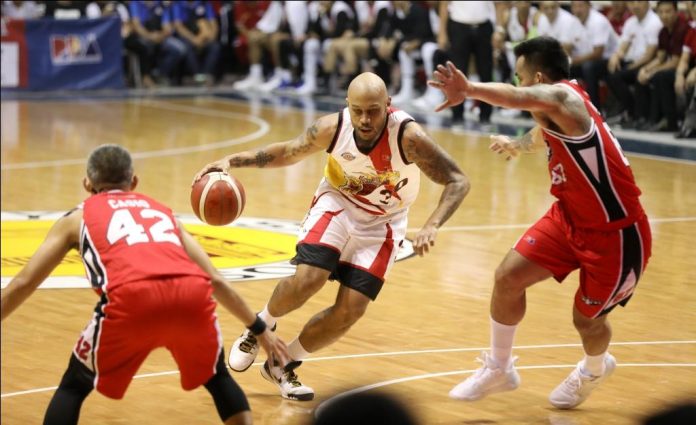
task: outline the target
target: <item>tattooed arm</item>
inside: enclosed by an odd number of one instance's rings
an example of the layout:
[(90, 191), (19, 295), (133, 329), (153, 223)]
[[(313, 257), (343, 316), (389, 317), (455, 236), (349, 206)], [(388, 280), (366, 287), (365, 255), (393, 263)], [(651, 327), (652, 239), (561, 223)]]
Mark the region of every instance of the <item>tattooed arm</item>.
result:
[(452, 157), (438, 145), (432, 139), (419, 124), (412, 122), (407, 125), (402, 138), (402, 146), (407, 159), (415, 163), (426, 176), (435, 183), (445, 186), (437, 206), (414, 239), (414, 248), (417, 254), (421, 256), (428, 252), (434, 244), (438, 228), (447, 221), (459, 206), (470, 189), (470, 183), (468, 178), (459, 168)]
[(517, 139), (512, 139), (507, 136), (501, 135), (490, 135), (491, 143), (489, 147), (493, 152), (506, 155), (506, 160), (509, 160), (514, 157), (518, 156), (520, 152), (531, 153), (537, 152), (539, 148), (545, 145), (542, 135), (540, 126), (535, 126), (528, 132)]
[(320, 118), (302, 134), (291, 140), (271, 144), (253, 151), (246, 151), (229, 155), (219, 160), (206, 165), (195, 175), (194, 182), (198, 180), (205, 174), (211, 171), (216, 170), (228, 173), (230, 168), (249, 167), (263, 168), (268, 167), (281, 167), (291, 165), (314, 153), (328, 148), (337, 129), (338, 121), (338, 114), (331, 114)]

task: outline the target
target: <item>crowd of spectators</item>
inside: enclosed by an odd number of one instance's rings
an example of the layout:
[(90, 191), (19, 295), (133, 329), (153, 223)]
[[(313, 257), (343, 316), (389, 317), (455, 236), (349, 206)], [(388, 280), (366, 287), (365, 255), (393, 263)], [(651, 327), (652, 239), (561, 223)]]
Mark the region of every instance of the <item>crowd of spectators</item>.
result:
[[(390, 85), (395, 106), (429, 111), (442, 101), (441, 94), (424, 84), (438, 64), (450, 60), (480, 81), (514, 82), (514, 44), (537, 35), (549, 35), (559, 39), (571, 58), (571, 76), (583, 83), (592, 101), (612, 125), (639, 130), (678, 132), (677, 137), (695, 137), (696, 33), (696, 8), (693, 1), (562, 1), (453, 1), (236, 1), (204, 0), (153, 1), (133, 0), (129, 1), (3, 1), (3, 19), (87, 19), (112, 15), (121, 18), (125, 54), (138, 59), (138, 80), (147, 87), (187, 84), (214, 85), (233, 80), (235, 89), (310, 95), (321, 92), (340, 93), (356, 73), (369, 70), (378, 74)], [(464, 123), (464, 107), (477, 109), (479, 122), (488, 124), (492, 110), (489, 104), (467, 104), (451, 109), (454, 128)]]

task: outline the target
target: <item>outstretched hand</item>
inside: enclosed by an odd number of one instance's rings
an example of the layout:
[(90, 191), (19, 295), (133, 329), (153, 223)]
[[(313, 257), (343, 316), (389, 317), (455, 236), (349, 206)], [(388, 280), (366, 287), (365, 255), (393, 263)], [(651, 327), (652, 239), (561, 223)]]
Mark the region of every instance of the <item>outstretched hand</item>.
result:
[(508, 161), (514, 157), (518, 156), (520, 152), (520, 146), (519, 142), (512, 139), (506, 136), (502, 135), (490, 135), (491, 144), (489, 145), (489, 149), (499, 154), (503, 154)]
[(219, 171), (229, 175), (229, 167), (230, 169), (229, 161), (225, 158), (205, 165), (193, 178), (192, 185), (202, 178), (202, 176), (210, 172), (215, 171)]
[(433, 74), (433, 80), (428, 81), (428, 85), (440, 89), (446, 97), (445, 101), (438, 106), (434, 111), (438, 112), (450, 107), (463, 103), (471, 86), (470, 83), (466, 77), (451, 61), (447, 61), (446, 66), (439, 65)]

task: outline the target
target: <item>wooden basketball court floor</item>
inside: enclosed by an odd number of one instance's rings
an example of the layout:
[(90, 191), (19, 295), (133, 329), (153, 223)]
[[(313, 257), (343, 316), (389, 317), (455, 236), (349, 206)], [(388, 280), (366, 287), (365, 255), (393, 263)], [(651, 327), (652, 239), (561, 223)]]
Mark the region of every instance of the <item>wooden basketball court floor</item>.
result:
[[(489, 344), (488, 304), (495, 267), (526, 227), (542, 214), (551, 203), (544, 153), (507, 162), (488, 151), (487, 136), (475, 134), (455, 135), (445, 129), (430, 128), (431, 134), (458, 162), (471, 179), (472, 190), (460, 208), (440, 231), (435, 248), (425, 258), (410, 258), (396, 264), (381, 293), (365, 315), (343, 339), (309, 359), (297, 372), (304, 383), (316, 389), (316, 399), (308, 403), (282, 400), (274, 387), (260, 377), (258, 364), (242, 374), (232, 374), (248, 395), (256, 424), (306, 424), (311, 420), (314, 407), (346, 390), (388, 392), (403, 400), (423, 424), (636, 424), (644, 416), (671, 403), (696, 398), (696, 272), (694, 267), (696, 226), (696, 164), (628, 154), (653, 228), (653, 256), (630, 305), (611, 314), (615, 342), (610, 349), (620, 364), (613, 376), (579, 408), (568, 412), (553, 409), (547, 401), (548, 394), (569, 372), (583, 354), (571, 320), (572, 296), (577, 286), (577, 272), (560, 285), (550, 280), (528, 290), (528, 309), (515, 341), (522, 384), (518, 390), (468, 404), (447, 398), (448, 390), (478, 367), (475, 359)], [(86, 153), (101, 143), (121, 143), (134, 153), (141, 190), (171, 206), (177, 213), (191, 214), (188, 197), (191, 178), (202, 165), (235, 150), (248, 149), (297, 136), (320, 112), (206, 96), (190, 97), (2, 102), (2, 211), (67, 211), (86, 197), (81, 187)], [(41, 424), (44, 411), (66, 367), (73, 344), (88, 321), (97, 298), (90, 289), (40, 289), (2, 325), (1, 421), (8, 425)], [(214, 424), (219, 422), (211, 399), (203, 388), (188, 393), (181, 390), (173, 361), (166, 351), (158, 349), (145, 363), (122, 401), (113, 401), (93, 392), (83, 406), (82, 424)], [(244, 184), (248, 195), (244, 216), (301, 221), (324, 168), (325, 156), (318, 154), (288, 169), (241, 169), (235, 174)], [(278, 334), (289, 342), (309, 317), (332, 303), (337, 284), (329, 282), (307, 305), (280, 320)], [(410, 214), (410, 236), (421, 226), (440, 196), (440, 187), (423, 178), (421, 193)], [(261, 309), (274, 288), (276, 279), (241, 282), (233, 284), (254, 309)], [(227, 352), (243, 326), (225, 311), (218, 309)], [(2, 245), (2, 258), (12, 257), (13, 246)]]

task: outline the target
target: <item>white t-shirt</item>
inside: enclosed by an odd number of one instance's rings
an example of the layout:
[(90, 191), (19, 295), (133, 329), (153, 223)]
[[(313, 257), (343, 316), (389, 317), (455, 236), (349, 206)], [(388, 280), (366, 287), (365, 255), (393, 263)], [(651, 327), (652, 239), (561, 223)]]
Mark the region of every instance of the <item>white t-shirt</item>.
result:
[(569, 12), (559, 7), (555, 22), (550, 22), (545, 14), (541, 13), (537, 27), (537, 32), (539, 36), (549, 36), (556, 39), (562, 44), (571, 44), (575, 45), (578, 35), (582, 33), (583, 31), (582, 25), (578, 18)]
[(474, 25), (486, 23), (486, 21), (490, 21), (495, 25), (496, 19), (494, 1), (450, 1), (448, 7), (449, 18), (458, 23)]
[(518, 9), (515, 7), (511, 8), (507, 28), (507, 32), (511, 42), (516, 42), (525, 40), (529, 31), (534, 25), (534, 17), (537, 12), (537, 8), (532, 6), (530, 9), (526, 24), (526, 28), (519, 22), (518, 15)]
[(663, 26), (661, 21), (655, 12), (649, 10), (641, 22), (636, 16), (632, 16), (625, 22), (620, 39), (620, 45), (628, 41), (630, 45), (623, 59), (631, 63), (641, 58), (649, 46), (656, 46), (658, 42), (659, 33)]
[(604, 46), (603, 59), (608, 59), (615, 52), (618, 47), (618, 36), (614, 30), (608, 18), (596, 10), (592, 8), (584, 24), (581, 22), (583, 30), (574, 46), (573, 54), (578, 56), (588, 54), (592, 52), (596, 46)]

